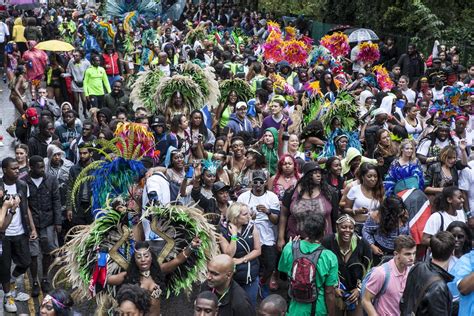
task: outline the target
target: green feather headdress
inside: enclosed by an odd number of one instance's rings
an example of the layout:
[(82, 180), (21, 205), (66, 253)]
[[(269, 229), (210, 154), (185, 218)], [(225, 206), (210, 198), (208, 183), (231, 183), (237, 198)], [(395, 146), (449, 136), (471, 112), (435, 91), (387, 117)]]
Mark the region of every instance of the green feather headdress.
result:
[[(62, 247), (55, 250), (56, 259), (53, 265), (60, 267), (54, 277), (53, 282), (55, 286), (62, 284), (69, 284), (74, 290), (73, 295), (76, 301), (86, 300), (91, 298), (89, 287), (92, 276), (93, 270), (97, 262), (97, 254), (96, 250), (100, 247), (104, 247), (113, 251), (114, 247), (119, 244), (125, 249), (129, 249), (131, 245), (128, 237), (131, 231), (127, 226), (121, 224), (127, 221), (128, 214), (111, 209), (107, 205), (103, 216), (94, 221), (91, 225), (76, 226), (68, 232), (67, 241)], [(112, 252), (107, 261), (107, 271), (108, 275), (115, 275), (125, 270), (118, 262), (114, 260), (118, 254)], [(115, 287), (106, 285), (106, 292), (98, 293), (96, 300), (101, 300), (103, 295), (115, 295)], [(128, 259), (131, 258), (129, 252)]]
[(174, 94), (179, 91), (183, 98), (184, 102), (188, 107), (190, 112), (196, 109), (200, 109), (204, 103), (204, 98), (199, 85), (189, 76), (179, 75), (175, 75), (172, 77), (163, 78), (157, 88), (155, 93), (156, 109), (158, 112), (165, 113), (166, 108), (171, 102)]
[(338, 95), (334, 103), (328, 105), (324, 113), (321, 117), (321, 120), (325, 128), (326, 134), (327, 135), (331, 134), (330, 127), (331, 123), (334, 118), (338, 118), (341, 123), (341, 129), (347, 131), (352, 131), (357, 129), (358, 123), (358, 107), (353, 96), (345, 91), (341, 91)]
[(206, 280), (207, 268), (207, 262), (218, 253), (218, 248), (215, 237), (215, 227), (208, 222), (201, 211), (193, 207), (166, 205), (168, 206), (150, 206), (141, 218), (151, 216), (151, 226), (152, 230), (163, 238), (168, 243), (163, 247), (167, 250), (167, 245), (173, 244), (166, 253), (162, 252), (159, 257), (166, 262), (171, 260), (177, 256), (191, 241), (194, 237), (198, 236), (202, 240), (201, 247), (191, 254), (185, 263), (177, 267), (175, 271), (167, 276), (167, 287), (164, 291), (168, 298), (171, 294), (178, 295), (183, 291), (189, 295), (192, 290), (193, 283), (201, 283)]
[(152, 112), (155, 108), (155, 103), (154, 96), (155, 96), (157, 87), (164, 75), (162, 71), (158, 69), (153, 69), (138, 74), (138, 77), (134, 83), (131, 87), (130, 100), (133, 104), (135, 108), (140, 107), (144, 107)]
[(227, 102), (228, 97), (231, 92), (234, 91), (237, 93), (238, 101), (242, 101), (247, 102), (255, 96), (249, 84), (245, 81), (236, 77), (235, 79), (231, 79), (225, 80), (221, 82), (220, 87), (221, 95), (220, 102)]
[(208, 67), (203, 68), (191, 62), (187, 62), (181, 66), (181, 74), (192, 77), (195, 82), (200, 86), (204, 101), (212, 107), (217, 106), (220, 93), (219, 86), (212, 68)]

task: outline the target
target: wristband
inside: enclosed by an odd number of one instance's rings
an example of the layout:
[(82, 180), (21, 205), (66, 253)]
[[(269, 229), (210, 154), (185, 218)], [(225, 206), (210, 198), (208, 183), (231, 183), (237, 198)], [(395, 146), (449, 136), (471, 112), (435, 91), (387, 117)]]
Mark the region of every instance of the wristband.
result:
[(232, 235), (231, 237), (231, 241), (237, 241), (238, 240), (238, 236), (236, 235)]

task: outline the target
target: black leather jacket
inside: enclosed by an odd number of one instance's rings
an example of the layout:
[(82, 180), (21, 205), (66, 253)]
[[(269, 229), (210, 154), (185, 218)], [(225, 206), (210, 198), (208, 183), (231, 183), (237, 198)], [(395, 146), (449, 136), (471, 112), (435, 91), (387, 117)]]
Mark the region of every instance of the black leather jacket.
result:
[[(454, 277), (438, 265), (430, 262), (421, 262), (416, 264), (409, 273), (407, 280), (405, 289), (400, 304), (401, 315), (409, 315), (413, 312), (418, 316), (447, 316), (451, 315), (452, 303), (453, 298), (446, 284), (452, 281)], [(436, 281), (431, 282), (435, 276), (439, 277)], [(424, 286), (431, 283), (427, 288)], [(416, 306), (419, 299), (418, 308)]]

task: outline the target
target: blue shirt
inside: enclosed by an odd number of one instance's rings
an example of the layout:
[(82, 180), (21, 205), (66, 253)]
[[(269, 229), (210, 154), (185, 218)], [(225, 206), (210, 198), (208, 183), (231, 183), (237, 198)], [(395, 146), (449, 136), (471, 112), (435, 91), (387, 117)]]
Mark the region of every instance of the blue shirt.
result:
[(463, 295), (459, 293), (458, 286), (459, 282), (464, 278), (474, 271), (474, 250), (471, 250), (471, 252), (466, 254), (459, 259), (454, 266), (450, 273), (454, 276), (454, 280), (447, 285), (453, 296), (460, 295), (459, 311), (458, 315), (474, 315), (474, 292), (472, 292), (467, 295)]

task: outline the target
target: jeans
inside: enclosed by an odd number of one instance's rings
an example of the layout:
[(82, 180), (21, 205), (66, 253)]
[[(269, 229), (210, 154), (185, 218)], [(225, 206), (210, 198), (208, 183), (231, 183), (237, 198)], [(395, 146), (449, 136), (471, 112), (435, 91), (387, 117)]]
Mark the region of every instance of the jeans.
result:
[(247, 284), (241, 285), (242, 289), (246, 292), (249, 298), (251, 305), (252, 303), (253, 308), (256, 308), (257, 306), (257, 299), (259, 283), (259, 277), (256, 277), (251, 283)]

